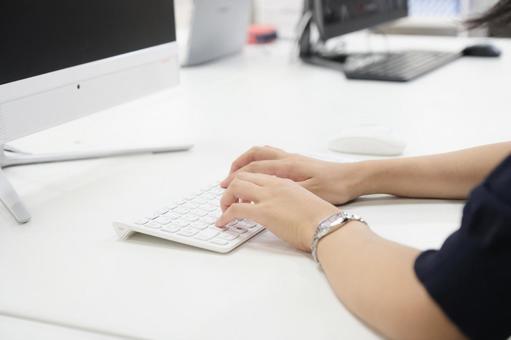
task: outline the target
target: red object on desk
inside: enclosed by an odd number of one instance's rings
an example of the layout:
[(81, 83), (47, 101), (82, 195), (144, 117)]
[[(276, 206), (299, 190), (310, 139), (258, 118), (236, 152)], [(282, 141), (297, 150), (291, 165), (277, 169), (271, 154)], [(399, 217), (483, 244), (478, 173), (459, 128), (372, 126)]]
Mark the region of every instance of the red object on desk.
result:
[(249, 28), (248, 41), (249, 44), (263, 44), (272, 42), (277, 39), (278, 36), (276, 28), (270, 25), (253, 25)]

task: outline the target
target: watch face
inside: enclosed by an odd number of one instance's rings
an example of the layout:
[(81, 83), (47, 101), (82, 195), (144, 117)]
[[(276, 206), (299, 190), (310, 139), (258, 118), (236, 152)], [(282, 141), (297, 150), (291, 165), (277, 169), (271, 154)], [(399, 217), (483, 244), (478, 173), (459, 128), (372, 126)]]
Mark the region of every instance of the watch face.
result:
[(340, 217), (334, 220), (330, 225), (330, 227), (343, 223), (346, 219), (344, 216), (340, 216)]

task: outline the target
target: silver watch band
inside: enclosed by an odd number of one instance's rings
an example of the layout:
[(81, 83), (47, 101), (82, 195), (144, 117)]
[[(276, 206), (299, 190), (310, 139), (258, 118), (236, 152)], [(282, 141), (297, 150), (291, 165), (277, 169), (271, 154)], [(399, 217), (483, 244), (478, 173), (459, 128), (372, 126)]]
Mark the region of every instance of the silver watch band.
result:
[(314, 261), (319, 262), (317, 255), (317, 250), (319, 241), (324, 237), (341, 228), (349, 222), (352, 221), (358, 221), (363, 223), (367, 225), (367, 222), (362, 218), (355, 214), (350, 213), (341, 211), (327, 218), (320, 223), (316, 229), (312, 243), (311, 247), (311, 251)]

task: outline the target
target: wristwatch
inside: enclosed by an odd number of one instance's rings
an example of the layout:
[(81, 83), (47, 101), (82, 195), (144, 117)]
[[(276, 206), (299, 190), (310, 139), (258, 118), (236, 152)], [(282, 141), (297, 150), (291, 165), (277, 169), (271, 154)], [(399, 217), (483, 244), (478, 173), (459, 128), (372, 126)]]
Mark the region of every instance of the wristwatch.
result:
[(327, 218), (320, 223), (316, 229), (313, 239), (311, 247), (311, 251), (314, 261), (319, 262), (317, 255), (317, 250), (319, 241), (324, 237), (341, 228), (351, 221), (358, 221), (368, 225), (366, 221), (362, 218), (355, 214), (350, 213), (343, 211), (341, 211)]

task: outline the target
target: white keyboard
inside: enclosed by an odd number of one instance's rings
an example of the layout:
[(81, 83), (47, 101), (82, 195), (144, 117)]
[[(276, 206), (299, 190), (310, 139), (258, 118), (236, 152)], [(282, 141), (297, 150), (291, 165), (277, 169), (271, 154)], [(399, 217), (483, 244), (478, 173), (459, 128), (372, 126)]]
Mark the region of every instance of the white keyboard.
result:
[(221, 253), (228, 253), (264, 229), (260, 224), (247, 220), (239, 220), (231, 222), (225, 229), (218, 228), (214, 225), (221, 213), (219, 201), (224, 191), (219, 185), (213, 185), (168, 206), (162, 208), (153, 213), (132, 222), (114, 222), (113, 226), (120, 238), (124, 239), (130, 236), (133, 232), (137, 232)]

